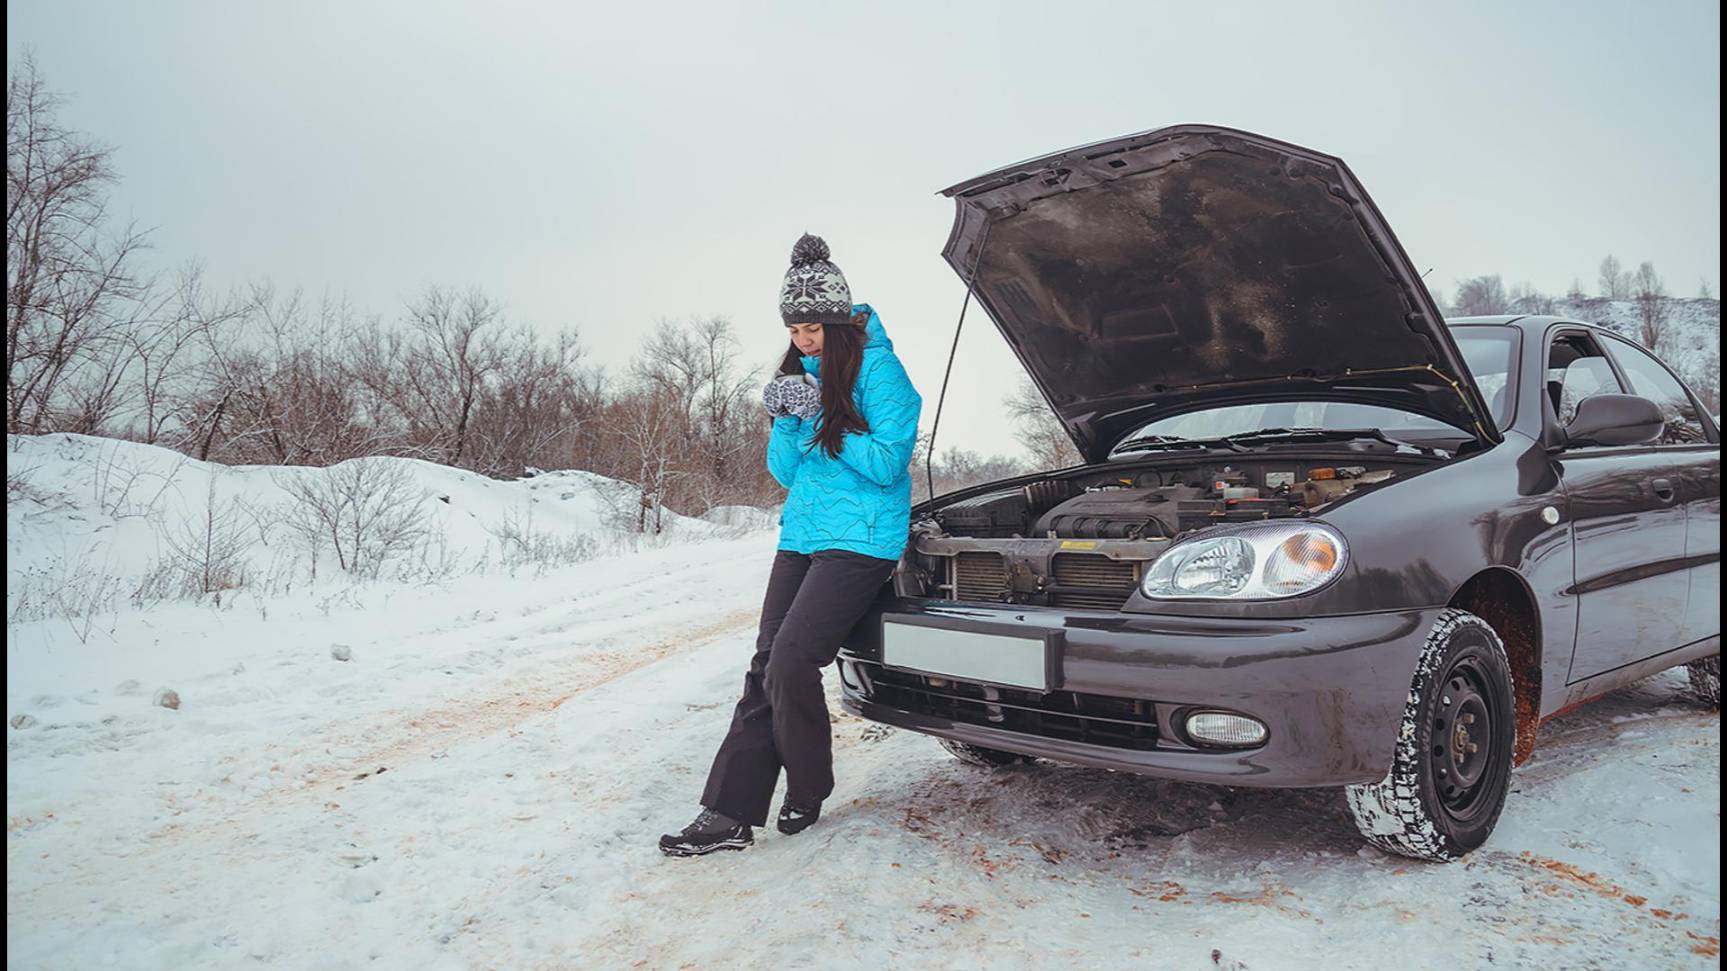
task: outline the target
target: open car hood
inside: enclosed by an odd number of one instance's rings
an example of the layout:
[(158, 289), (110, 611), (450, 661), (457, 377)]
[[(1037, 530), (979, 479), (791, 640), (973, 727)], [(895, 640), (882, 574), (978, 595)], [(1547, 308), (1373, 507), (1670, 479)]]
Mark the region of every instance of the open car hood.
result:
[(974, 290), (1088, 461), (1099, 461), (1126, 435), (1150, 420), (1205, 408), (1270, 400), (1324, 399), (1382, 405), (1435, 418), (1487, 443), (1500, 440), (1490, 413), (1422, 280), (1371, 200), (1342, 160), (1258, 135), (1214, 126), (1182, 125), (1101, 142), (1018, 163), (941, 190), (955, 200), (958, 213), (942, 255)]

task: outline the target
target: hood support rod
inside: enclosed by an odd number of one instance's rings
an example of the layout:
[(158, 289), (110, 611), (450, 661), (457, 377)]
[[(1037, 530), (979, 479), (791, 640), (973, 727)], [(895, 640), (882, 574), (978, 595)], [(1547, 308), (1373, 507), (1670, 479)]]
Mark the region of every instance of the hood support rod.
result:
[(928, 489), (928, 499), (932, 504), (935, 497), (933, 485), (933, 459), (937, 432), (948, 383), (966, 311), (971, 301), (978, 270), (992, 223), (986, 214), (971, 271), (967, 279), (967, 291), (958, 320), (944, 375), (935, 416), (933, 420), (926, 457), (926, 481)]

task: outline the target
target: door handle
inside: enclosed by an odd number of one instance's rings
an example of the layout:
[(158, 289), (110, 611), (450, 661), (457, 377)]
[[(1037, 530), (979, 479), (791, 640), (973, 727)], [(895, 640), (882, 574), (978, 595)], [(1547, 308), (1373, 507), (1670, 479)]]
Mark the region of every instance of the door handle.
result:
[(1674, 499), (1675, 491), (1671, 481), (1666, 478), (1655, 478), (1651, 482), (1655, 495), (1664, 502), (1670, 502)]

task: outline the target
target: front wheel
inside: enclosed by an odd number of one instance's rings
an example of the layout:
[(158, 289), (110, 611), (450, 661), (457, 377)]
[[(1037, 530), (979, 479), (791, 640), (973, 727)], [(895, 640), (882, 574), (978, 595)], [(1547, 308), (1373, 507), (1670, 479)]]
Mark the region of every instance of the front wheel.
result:
[(1456, 860), (1486, 841), (1501, 813), (1508, 791), (1516, 727), (1512, 678), (1501, 639), (1488, 623), (1468, 611), (1449, 609), (1440, 614), (1429, 633), (1413, 679), (1391, 769), (1381, 782), (1346, 787), (1347, 800), (1359, 831), (1372, 844), (1390, 852), (1419, 859), (1441, 861)]
[(972, 765), (995, 768), (1035, 761), (1033, 757), (1005, 751), (960, 742), (945, 738), (937, 738), (938, 742), (952, 755), (960, 761)]

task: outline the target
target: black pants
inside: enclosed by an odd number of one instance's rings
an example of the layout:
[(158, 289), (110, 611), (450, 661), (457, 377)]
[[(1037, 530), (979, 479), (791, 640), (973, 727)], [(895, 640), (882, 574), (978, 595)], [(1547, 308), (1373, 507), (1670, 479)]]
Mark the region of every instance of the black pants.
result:
[(803, 806), (825, 800), (834, 787), (829, 716), (823, 691), (821, 669), (833, 661), (844, 637), (858, 621), (890, 575), (897, 561), (837, 550), (822, 550), (808, 555), (777, 550), (766, 593), (756, 648), (729, 730), (716, 755), (701, 800), (703, 805), (740, 821), (765, 826), (772, 794), (782, 764), (787, 774), (787, 798)]

